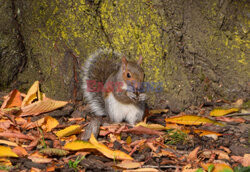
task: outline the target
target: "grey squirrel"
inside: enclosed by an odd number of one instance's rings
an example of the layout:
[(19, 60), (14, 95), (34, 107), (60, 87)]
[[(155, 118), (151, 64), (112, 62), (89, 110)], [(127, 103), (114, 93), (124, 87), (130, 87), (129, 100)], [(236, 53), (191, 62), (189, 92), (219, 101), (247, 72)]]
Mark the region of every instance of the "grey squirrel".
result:
[(146, 94), (140, 91), (142, 87), (142, 85), (144, 78), (144, 71), (140, 66), (142, 62), (142, 57), (139, 58), (138, 62), (133, 62), (129, 61), (119, 53), (113, 51), (109, 49), (100, 49), (90, 56), (85, 63), (83, 70), (83, 86), (84, 96), (87, 102), (90, 106), (91, 111), (97, 116), (102, 116), (106, 115), (109, 116), (110, 120), (117, 123), (125, 121), (132, 125), (142, 120), (144, 114)]

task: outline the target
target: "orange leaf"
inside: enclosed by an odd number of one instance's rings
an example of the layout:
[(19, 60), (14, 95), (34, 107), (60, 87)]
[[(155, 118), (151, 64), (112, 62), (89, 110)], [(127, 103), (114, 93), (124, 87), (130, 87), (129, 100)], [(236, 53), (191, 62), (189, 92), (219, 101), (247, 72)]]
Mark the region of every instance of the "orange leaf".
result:
[(217, 122), (205, 117), (203, 117), (192, 115), (177, 115), (179, 116), (175, 116), (170, 118), (166, 118), (165, 121), (168, 122), (180, 124), (189, 125), (193, 125), (210, 124), (217, 124), (215, 125), (225, 126), (221, 123)]
[(194, 161), (197, 160), (197, 154), (200, 148), (200, 146), (197, 147), (192, 151), (189, 153), (188, 158), (190, 161)]
[(225, 171), (225, 170), (233, 172), (233, 170), (229, 165), (222, 163), (210, 163), (204, 164), (206, 163), (201, 163), (202, 168), (205, 168), (203, 169), (208, 170), (208, 167), (213, 164), (214, 166), (213, 172), (218, 172)]
[(16, 147), (12, 150), (12, 151), (16, 153), (19, 157), (22, 157), (28, 155), (27, 151), (22, 147), (18, 146)]
[(36, 115), (47, 112), (52, 111), (58, 108), (65, 106), (68, 102), (64, 101), (58, 101), (50, 99), (45, 97), (42, 101), (38, 101), (36, 102), (21, 108), (22, 111), (21, 116)]
[(11, 91), (3, 103), (1, 107), (1, 109), (15, 107), (20, 107), (22, 103), (21, 93), (18, 90), (14, 89), (15, 90)]
[(109, 149), (106, 145), (103, 144), (98, 142), (92, 133), (90, 140), (88, 141), (95, 146), (97, 150), (103, 154), (107, 157), (112, 159), (123, 160), (133, 160), (133, 158), (127, 154), (123, 152), (118, 150), (114, 150), (114, 151)]
[(44, 132), (49, 132), (59, 124), (59, 123), (56, 119), (51, 117), (52, 116), (47, 116), (44, 118), (44, 122), (42, 126), (42, 128), (46, 131)]

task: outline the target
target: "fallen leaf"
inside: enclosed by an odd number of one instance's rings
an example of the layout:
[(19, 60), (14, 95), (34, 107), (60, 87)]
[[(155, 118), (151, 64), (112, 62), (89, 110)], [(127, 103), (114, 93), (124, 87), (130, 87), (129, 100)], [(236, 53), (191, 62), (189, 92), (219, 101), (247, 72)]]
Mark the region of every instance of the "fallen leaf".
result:
[(246, 167), (250, 166), (250, 154), (245, 154), (244, 157), (238, 156), (231, 156), (232, 159), (237, 162), (241, 163), (242, 166)]
[(39, 114), (47, 112), (52, 111), (61, 107), (65, 106), (68, 102), (64, 101), (58, 101), (50, 99), (45, 97), (42, 101), (38, 101), (34, 103), (28, 105), (21, 108), (22, 112), (20, 115), (21, 116), (35, 115), (39, 115)]
[(177, 158), (177, 156), (173, 153), (169, 151), (163, 150), (162, 148), (161, 152), (158, 153), (154, 152), (153, 153), (153, 157), (157, 157), (166, 156), (172, 158)]
[(11, 150), (11, 148), (3, 146), (0, 146), (0, 157), (18, 157), (18, 155)]
[(92, 132), (91, 137), (89, 140), (89, 142), (95, 146), (97, 150), (107, 157), (112, 159), (123, 160), (133, 160), (133, 158), (127, 154), (123, 152), (118, 150), (114, 150), (114, 151), (109, 149), (108, 147), (103, 144), (98, 142), (94, 136)]
[(79, 125), (73, 125), (71, 126), (70, 126), (64, 129), (57, 132), (56, 133), (56, 134), (59, 138), (69, 136), (75, 134), (79, 134), (81, 131), (81, 126)]
[(197, 154), (200, 148), (200, 146), (197, 147), (192, 151), (189, 153), (188, 158), (190, 161), (196, 161), (197, 159)]
[(236, 102), (232, 103), (232, 106), (236, 108), (240, 108), (243, 104), (243, 99), (238, 99)]
[(45, 132), (49, 132), (59, 124), (59, 122), (54, 118), (50, 116), (46, 116), (44, 119), (44, 123), (43, 123), (42, 127)]
[(10, 146), (19, 146), (14, 142), (13, 142), (5, 140), (0, 140), (0, 144), (4, 144)]
[(166, 113), (170, 110), (166, 109), (156, 109), (154, 110), (149, 110), (149, 113), (152, 114)]
[(159, 131), (148, 128), (142, 126), (138, 126), (130, 129), (123, 130), (123, 132), (127, 132), (137, 134), (141, 134), (156, 135), (163, 135), (164, 133)]
[(125, 169), (130, 169), (142, 167), (141, 166), (145, 163), (141, 162), (134, 162), (130, 160), (125, 160), (120, 163), (115, 165), (117, 167)]
[[(0, 166), (12, 166), (12, 164), (10, 160), (5, 158), (0, 158)], [(5, 172), (7, 171), (3, 171), (1, 172)]]
[(181, 131), (188, 134), (192, 131), (195, 133), (199, 134), (200, 137), (204, 136), (211, 137), (215, 140), (219, 139), (218, 138), (218, 136), (222, 136), (222, 134), (215, 132), (207, 130), (197, 129), (191, 129), (193, 130), (185, 129), (181, 129)]
[(40, 100), (41, 100), (40, 93), (41, 95), (39, 88), (39, 81), (35, 81), (28, 91), (28, 92), (23, 101), (22, 102), (21, 108), (22, 107), (23, 107), (31, 104), (35, 99)]
[(208, 170), (208, 168), (210, 165), (214, 165), (214, 167), (213, 172), (221, 172), (227, 170), (227, 172), (233, 172), (233, 170), (229, 165), (222, 163), (208, 163), (204, 164), (206, 163), (201, 163), (202, 168), (205, 168), (203, 169)]
[(39, 163), (51, 163), (52, 159), (50, 158), (46, 158), (48, 157), (44, 156), (41, 154), (37, 152), (34, 153), (29, 156), (28, 155), (28, 159), (32, 160), (32, 162)]
[(6, 98), (1, 107), (1, 109), (8, 108), (17, 107), (21, 107), (22, 101), (21, 93), (18, 90), (14, 89), (14, 90), (10, 92), (8, 96)]
[(142, 126), (148, 128), (156, 130), (163, 130), (167, 129), (163, 126), (158, 124), (146, 124), (145, 122), (141, 122), (137, 124), (136, 123), (136, 128), (138, 126)]
[(91, 149), (97, 149), (95, 148), (97, 147), (92, 144), (86, 141), (83, 141), (77, 140), (66, 144), (64, 147), (64, 149), (76, 151), (76, 150)]
[(41, 172), (42, 170), (38, 168), (32, 167), (30, 171), (31, 172)]
[(123, 172), (159, 172), (159, 170), (152, 168), (139, 168), (141, 169), (129, 170), (123, 170)]
[(189, 125), (196, 125), (209, 124), (213, 124), (217, 125), (224, 126), (224, 124), (217, 122), (205, 117), (203, 117), (192, 115), (176, 115), (178, 116), (174, 116), (170, 118), (166, 118), (165, 121), (168, 122), (180, 124)]
[(222, 117), (216, 117), (216, 121), (217, 120), (225, 122), (229, 122), (244, 123), (246, 120), (243, 118), (236, 118), (226, 117), (220, 116)]
[(229, 109), (215, 109), (210, 112), (210, 116), (218, 116), (216, 117), (221, 116), (222, 116), (226, 115), (230, 113), (237, 112), (239, 111), (239, 108), (231, 108)]
[(23, 157), (29, 154), (27, 152), (23, 147), (19, 146), (16, 146), (15, 149), (14, 147), (12, 151), (16, 153), (19, 157)]

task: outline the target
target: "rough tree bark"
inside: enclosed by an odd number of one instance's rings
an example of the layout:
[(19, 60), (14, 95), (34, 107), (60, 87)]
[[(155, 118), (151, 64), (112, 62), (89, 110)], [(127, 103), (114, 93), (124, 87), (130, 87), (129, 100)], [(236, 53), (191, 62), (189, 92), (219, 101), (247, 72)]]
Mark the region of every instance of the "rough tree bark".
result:
[(228, 0), (209, 0), (205, 1), (195, 0), (106, 0), (86, 0), (76, 1), (58, 0), (54, 1), (46, 0), (37, 1), (33, 0), (6, 0), (0, 2), (0, 13), (2, 17), (0, 21), (0, 65), (1, 89), (16, 87), (24, 91), (36, 80), (40, 80), (42, 84), (42, 90), (52, 97), (67, 100), (71, 98), (81, 99), (79, 72), (86, 58), (100, 47), (107, 47), (119, 51), (131, 59), (137, 59), (141, 54), (144, 58), (143, 67), (146, 73), (146, 82), (162, 82), (164, 89), (161, 93), (150, 92), (149, 104), (161, 107), (170, 106), (172, 110), (179, 111), (193, 104), (200, 104), (207, 99), (214, 100), (221, 98), (231, 100), (242, 97), (249, 98), (249, 80), (250, 76), (249, 55), (249, 2), (245, 0), (238, 1)]

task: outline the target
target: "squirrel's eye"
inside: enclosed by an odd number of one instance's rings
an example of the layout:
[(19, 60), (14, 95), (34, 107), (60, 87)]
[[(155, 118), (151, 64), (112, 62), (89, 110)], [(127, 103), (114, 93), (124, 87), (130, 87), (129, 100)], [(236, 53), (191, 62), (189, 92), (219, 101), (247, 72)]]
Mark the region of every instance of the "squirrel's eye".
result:
[(131, 78), (131, 74), (129, 73), (127, 73), (127, 78)]

